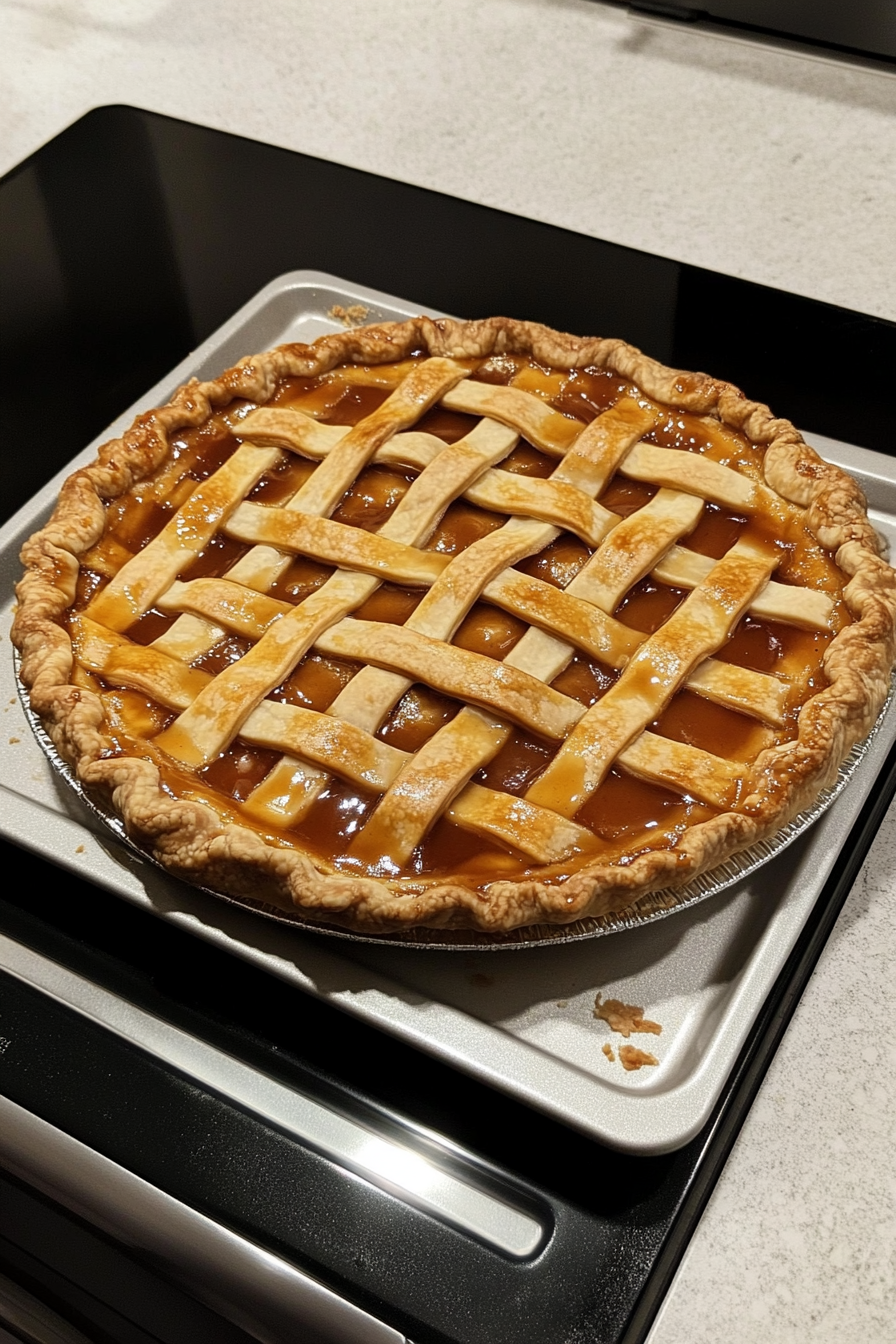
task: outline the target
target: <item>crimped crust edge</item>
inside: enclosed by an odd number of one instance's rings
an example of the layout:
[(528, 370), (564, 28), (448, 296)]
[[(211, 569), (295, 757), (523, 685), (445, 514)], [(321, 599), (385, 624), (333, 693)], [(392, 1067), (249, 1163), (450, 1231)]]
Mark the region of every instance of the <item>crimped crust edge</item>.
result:
[[(375, 934), (414, 926), (476, 929), (496, 934), (532, 924), (562, 924), (621, 910), (649, 892), (685, 884), (735, 853), (775, 833), (831, 783), (847, 753), (869, 732), (886, 698), (896, 645), (896, 574), (884, 560), (859, 487), (840, 469), (821, 460), (791, 425), (726, 382), (666, 367), (621, 340), (575, 337), (532, 323), (501, 317), (472, 322), (419, 318), (328, 335), (311, 346), (287, 345), (242, 360), (215, 380), (186, 383), (165, 407), (142, 414), (122, 437), (102, 445), (96, 462), (76, 472), (64, 483), (53, 517), (24, 545), (13, 639), (21, 654), (21, 678), (56, 747), (86, 786), (108, 790), (132, 837), (174, 874), (229, 894), (296, 909), (306, 918)], [(526, 354), (555, 367), (603, 366), (632, 381), (649, 396), (681, 410), (710, 415), (765, 447), (764, 472), (771, 489), (807, 510), (807, 526), (850, 578), (843, 594), (853, 621), (836, 635), (825, 653), (824, 669), (829, 685), (802, 706), (797, 738), (763, 753), (753, 765), (750, 789), (741, 808), (690, 828), (676, 849), (651, 851), (620, 865), (594, 861), (562, 882), (497, 881), (480, 891), (452, 882), (433, 883), (418, 894), (400, 894), (382, 880), (323, 874), (298, 850), (270, 847), (250, 828), (224, 824), (209, 806), (169, 797), (151, 761), (108, 756), (100, 697), (71, 683), (73, 656), (69, 635), (61, 622), (74, 597), (80, 558), (103, 534), (104, 505), (156, 470), (167, 454), (170, 433), (199, 425), (211, 411), (240, 396), (264, 405), (284, 376), (321, 374), (344, 362), (371, 363), (396, 361), (421, 348), (434, 355), (468, 359), (502, 353)]]

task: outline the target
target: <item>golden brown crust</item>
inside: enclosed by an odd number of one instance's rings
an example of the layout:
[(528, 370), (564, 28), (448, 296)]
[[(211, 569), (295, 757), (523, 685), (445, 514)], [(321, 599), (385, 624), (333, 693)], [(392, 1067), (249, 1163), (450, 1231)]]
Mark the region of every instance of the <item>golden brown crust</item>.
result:
[[(680, 885), (782, 827), (831, 783), (849, 749), (869, 732), (886, 697), (894, 654), (896, 575), (884, 561), (858, 485), (807, 447), (794, 427), (725, 382), (665, 367), (620, 340), (577, 338), (528, 322), (499, 318), (467, 323), (419, 318), (404, 323), (353, 329), (323, 338), (313, 346), (289, 345), (246, 359), (211, 382), (186, 384), (165, 407), (143, 414), (123, 436), (102, 446), (96, 463), (75, 473), (64, 485), (53, 517), (25, 546), (13, 638), (22, 655), (21, 677), (58, 750), (87, 785), (110, 790), (132, 836), (173, 872), (206, 886), (299, 910), (307, 918), (375, 933), (418, 925), (502, 932), (530, 924), (564, 923), (624, 908), (647, 892)], [(543, 364), (569, 368), (604, 367), (633, 381), (648, 396), (675, 408), (713, 417), (765, 449), (764, 472), (770, 488), (807, 511), (808, 527), (850, 578), (844, 596), (853, 620), (830, 642), (823, 664), (829, 685), (803, 706), (796, 739), (765, 751), (752, 769), (747, 797), (738, 809), (691, 828), (675, 849), (647, 852), (626, 863), (591, 862), (563, 882), (497, 881), (480, 891), (452, 881), (435, 883), (414, 895), (401, 894), (382, 880), (324, 874), (296, 850), (269, 846), (250, 828), (226, 824), (203, 804), (175, 800), (162, 789), (157, 769), (150, 761), (109, 755), (102, 702), (91, 690), (72, 683), (72, 646), (62, 619), (74, 596), (80, 558), (102, 536), (105, 504), (154, 471), (165, 459), (171, 434), (203, 422), (211, 411), (241, 397), (264, 405), (284, 376), (318, 376), (339, 364), (395, 362), (422, 348), (433, 355), (471, 359), (505, 352), (529, 354)]]

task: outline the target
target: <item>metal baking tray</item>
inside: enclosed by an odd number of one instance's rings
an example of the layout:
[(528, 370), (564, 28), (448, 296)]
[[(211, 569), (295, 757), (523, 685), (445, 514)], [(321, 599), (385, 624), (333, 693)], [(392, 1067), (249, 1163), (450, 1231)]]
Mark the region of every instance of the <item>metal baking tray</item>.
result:
[[(595, 940), (516, 949), (512, 956), (495, 956), (488, 950), (415, 950), (333, 939), (274, 923), (180, 883), (123, 846), (60, 778), (35, 738), (18, 700), (12, 656), (0, 660), (0, 696), (4, 730), (0, 736), (0, 834), (348, 1011), (611, 1146), (636, 1153), (658, 1153), (681, 1147), (703, 1127), (750, 1030), (873, 787), (896, 735), (896, 709), (891, 702), (855, 767), (850, 783), (821, 819), (765, 864), (710, 899), (676, 911), (675, 916)], [(92, 460), (99, 443), (126, 428), (136, 412), (164, 401), (188, 376), (211, 377), (245, 354), (288, 340), (311, 340), (342, 325), (332, 310), (363, 306), (368, 322), (417, 315), (417, 306), (317, 272), (292, 272), (271, 283), (107, 430), (0, 530), (0, 632), (8, 636), (20, 544), (48, 515), (61, 482), (73, 467)], [(596, 993), (638, 1004), (664, 1028), (661, 1036), (646, 1038), (660, 1065), (629, 1074), (602, 1054), (603, 1043), (620, 1041), (592, 1014)], [(872, 519), (891, 544), (896, 542), (896, 463), (879, 454), (813, 435), (811, 443), (858, 478), (868, 495)]]

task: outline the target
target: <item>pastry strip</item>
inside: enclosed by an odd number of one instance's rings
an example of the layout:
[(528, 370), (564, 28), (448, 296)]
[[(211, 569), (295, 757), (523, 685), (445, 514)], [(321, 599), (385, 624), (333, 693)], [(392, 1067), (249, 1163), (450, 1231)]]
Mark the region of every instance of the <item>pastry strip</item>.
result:
[(189, 707), (198, 695), (212, 680), (210, 674), (188, 666), (173, 657), (150, 647), (141, 646), (101, 625), (83, 613), (72, 617), (71, 624), (73, 647), (80, 663), (90, 671), (100, 674), (112, 685), (141, 691), (167, 708), (182, 711)]
[[(506, 456), (516, 443), (516, 434), (490, 421), (482, 421), (446, 455), (441, 471), (449, 472), (453, 469), (465, 483), (480, 473), (483, 467)], [(420, 517), (410, 511), (420, 507), (421, 499), (428, 500), (428, 511), (424, 502), (422, 511), (430, 532), (441, 514), (433, 511), (429, 475), (421, 483), (415, 481), (379, 533), (398, 541), (424, 543), (430, 533), (422, 534)], [(286, 572), (293, 560), (292, 554), (268, 545), (256, 545), (229, 570), (226, 578), (262, 592), (269, 588)], [(194, 616), (185, 615), (153, 643), (155, 647), (191, 662), (206, 653), (223, 637), (223, 630)], [(298, 412), (288, 412), (317, 430), (339, 429), (338, 437), (330, 436), (328, 453), (351, 432), (343, 427), (318, 426), (316, 422)], [(307, 511), (307, 498), (301, 500), (298, 493), (283, 507), (290, 511)], [(358, 600), (358, 606), (373, 589), (364, 588)], [(241, 423), (242, 427), (258, 413), (254, 412)], [(445, 452), (445, 445), (435, 440)]]
[(787, 682), (771, 675), (758, 672), (712, 658), (708, 658), (689, 674), (685, 682), (685, 688), (714, 702), (757, 718), (774, 727), (781, 727), (785, 723), (791, 689)]
[[(557, 470), (597, 494), (647, 428), (656, 420), (656, 409), (624, 397), (610, 410), (593, 420)], [(396, 861), (405, 861), (435, 817), (427, 805), (431, 787), (425, 779), (427, 758), (410, 762), (395, 786), (381, 800), (355, 845), (362, 845), (366, 852), (389, 852)], [(452, 763), (456, 774), (445, 782), (447, 793), (458, 789), (495, 754), (490, 735), (483, 736), (478, 711), (465, 708), (432, 738), (444, 760)], [(503, 667), (517, 667), (544, 682), (554, 679), (573, 653), (569, 646), (531, 627), (504, 661)], [(331, 711), (358, 721), (357, 714), (365, 713), (364, 724), (373, 732), (378, 723), (373, 714), (383, 708), (389, 688), (386, 672), (379, 674), (383, 698), (365, 693), (378, 673), (363, 668), (334, 702)], [(406, 623), (419, 629), (428, 619), (428, 611), (422, 609), (434, 595), (431, 591)], [(519, 528), (535, 526), (512, 519), (494, 537), (500, 537)], [(694, 524), (690, 520), (663, 544), (669, 544)], [(542, 658), (546, 648), (548, 665), (558, 663), (549, 676)], [(440, 586), (450, 582), (453, 564), (439, 582)], [(549, 544), (555, 534), (545, 533), (539, 546)], [(387, 709), (397, 700), (395, 682)], [(530, 664), (527, 647), (534, 655)], [(505, 726), (504, 741), (510, 730)], [(435, 633), (434, 624), (427, 631)]]
[(327, 654), (393, 670), (413, 682), (420, 682), (456, 699), (464, 699), (488, 709), (551, 740), (562, 738), (585, 712), (582, 704), (548, 687), (527, 673), (487, 656), (434, 639), (409, 628), (382, 622), (344, 619), (316, 639), (317, 647)]
[[(547, 583), (506, 569), (486, 590), (484, 596), (536, 625), (543, 620), (545, 626), (614, 669), (624, 666), (645, 636)], [(175, 612), (190, 611), (247, 638), (257, 641), (271, 623), (293, 609), (292, 604), (258, 594), (224, 578), (207, 578), (174, 584), (158, 602), (159, 609)], [(784, 720), (789, 692), (788, 684), (774, 677), (708, 658), (688, 679), (685, 687), (718, 703), (779, 726)], [(95, 660), (90, 663), (96, 672), (104, 670)], [(161, 652), (150, 646), (153, 654)]]
[[(370, 580), (355, 574), (337, 574), (289, 615), (269, 628), (249, 654), (220, 674), (179, 719), (160, 735), (159, 746), (177, 759), (194, 766), (210, 761), (227, 745), (256, 704), (288, 674), (325, 626), (363, 601), (371, 592)], [(460, 366), (448, 360), (431, 359), (418, 366), (376, 411), (358, 423), (332, 451), (292, 499), (296, 511), (331, 512), (364, 465), (389, 436), (414, 421), (466, 373)], [(420, 495), (427, 490), (426, 482), (418, 491), (409, 490), (379, 534), (391, 537), (405, 525), (401, 520), (391, 529), (387, 524), (414, 514)]]
[(532, 394), (509, 387), (467, 380), (461, 385), (450, 389), (442, 398), (442, 403), (447, 409), (491, 418), (512, 427), (536, 447), (553, 456), (564, 456), (583, 430), (581, 422), (562, 415)]
[[(449, 640), (466, 614), (498, 573), (549, 544), (558, 536), (557, 528), (513, 517), (501, 528), (455, 557), (448, 568), (405, 623), (410, 628), (443, 640)], [(553, 475), (596, 493), (614, 472), (618, 464), (655, 417), (654, 411), (624, 398), (583, 430), (575, 449), (558, 466)], [(371, 669), (362, 669), (335, 701), (330, 711), (375, 730), (411, 683)], [(502, 566), (485, 563), (483, 558), (488, 553), (504, 556)], [(382, 689), (374, 696), (369, 691), (374, 681)]]
[(447, 808), (446, 815), (450, 821), (461, 828), (491, 837), (518, 850), (542, 864), (561, 862), (575, 852), (586, 852), (596, 847), (595, 838), (590, 831), (546, 809), (535, 807), (521, 798), (494, 791), (469, 782)]
[(746, 767), (740, 762), (726, 760), (703, 750), (644, 731), (631, 745), (620, 753), (618, 763), (628, 772), (642, 779), (699, 799), (721, 810), (728, 810), (736, 806)]
[(572, 817), (601, 784), (614, 760), (660, 713), (697, 664), (722, 645), (758, 590), (766, 583), (777, 562), (777, 556), (741, 540), (712, 569), (704, 585), (693, 591), (662, 628), (641, 645), (614, 686), (591, 707), (526, 795), (532, 801)]
[[(613, 519), (588, 497), (587, 502), (596, 512), (589, 516), (582, 503), (572, 503), (560, 482), (526, 478), (495, 468), (485, 469), (463, 496), (478, 506), (507, 512), (508, 489), (524, 489), (534, 497), (526, 500), (526, 515), (562, 525), (595, 546), (600, 539), (596, 534), (604, 518), (612, 526)], [(322, 425), (294, 407), (258, 409), (234, 426), (234, 433), (321, 459), (350, 431), (345, 426)], [(755, 619), (778, 621), (808, 629), (829, 630), (834, 601), (824, 592), (771, 581), (749, 608)], [(445, 442), (427, 433), (411, 431), (395, 435), (375, 454), (374, 461), (388, 465), (409, 465), (421, 471), (445, 450)], [(654, 577), (670, 586), (692, 589), (705, 578), (713, 563), (710, 558), (674, 545), (654, 566)], [(104, 541), (85, 557), (85, 564), (101, 573), (115, 573), (131, 556), (120, 544), (111, 540), (108, 558)], [(643, 526), (652, 526), (653, 516), (644, 515)], [(587, 500), (584, 492), (578, 492), (577, 501)], [(293, 501), (283, 507), (295, 508)]]
[(323, 563), (373, 575), (381, 579), (412, 586), (430, 585), (450, 563), (448, 556), (425, 551), (379, 534), (368, 532), (325, 518), (312, 517), (285, 509), (244, 502), (236, 510), (224, 530), (233, 538), (251, 543), (271, 545), (314, 557)]
[[(466, 489), (463, 497), (477, 506), (505, 514), (519, 514), (555, 524), (578, 535), (591, 546), (596, 546), (617, 520), (587, 494), (563, 482), (529, 478), (497, 468), (488, 469)], [(263, 442), (271, 442), (295, 452), (322, 459), (348, 431), (344, 427), (318, 424), (310, 417), (291, 408), (272, 408), (251, 412), (234, 432), (240, 436)], [(406, 432), (397, 436), (376, 453), (373, 461), (378, 464), (413, 467), (421, 471), (446, 449), (443, 441), (425, 432)]]
[(191, 496), (159, 534), (125, 565), (91, 603), (88, 609), (91, 617), (111, 629), (123, 631), (153, 606), (158, 598), (205, 547), (242, 498), (281, 457), (278, 449), (242, 445), (213, 475), (199, 484)]
[[(301, 750), (304, 756), (361, 787), (384, 792), (412, 757), (352, 725), (304, 707), (265, 701), (247, 719), (240, 734), (247, 742), (280, 751)], [(123, 684), (144, 693), (169, 709), (184, 709), (211, 678), (202, 670), (189, 668), (164, 654), (143, 648), (97, 624), (83, 615), (72, 625), (79, 660), (113, 685)], [(512, 845), (540, 862), (556, 862), (575, 847), (580, 850), (594, 842), (589, 832), (516, 797), (479, 786), (467, 785), (448, 810), (454, 823)], [(690, 791), (719, 806), (729, 794), (740, 768), (702, 753), (645, 733), (622, 758), (628, 769), (661, 783), (675, 783), (677, 767), (684, 792)], [(473, 711), (494, 755), (506, 739), (505, 725)], [(443, 770), (441, 801), (452, 796)], [(292, 783), (286, 796), (290, 798), (297, 783)], [(646, 739), (651, 740), (652, 752), (646, 752)]]
[(628, 456), (622, 468), (623, 473), (632, 478), (693, 493), (706, 500), (749, 513), (768, 505), (771, 495), (767, 488), (708, 457), (676, 449), (669, 449), (642, 442)]
[(568, 586), (566, 591), (593, 604), (608, 614), (613, 612), (631, 588), (653, 570), (658, 561), (671, 545), (696, 527), (703, 510), (703, 501), (696, 496), (663, 488), (646, 504), (621, 522), (594, 553)]
[[(304, 756), (366, 790), (385, 791), (412, 757), (354, 726), (308, 708), (265, 700), (251, 713), (240, 734), (250, 744), (286, 752), (301, 749)], [(73, 628), (84, 665), (100, 673), (114, 685), (122, 683), (145, 693), (169, 709), (183, 709), (211, 679), (210, 675), (157, 651), (150, 651), (82, 616)], [(472, 800), (459, 801), (458, 824), (504, 841), (539, 862), (555, 861), (572, 850), (594, 843), (590, 833), (573, 823), (558, 825), (558, 818), (513, 796), (476, 787)], [(505, 725), (492, 724), (493, 734)], [(295, 783), (301, 788), (304, 782), (301, 776)]]
[[(834, 603), (827, 593), (802, 587), (770, 581), (751, 603), (750, 614), (760, 620), (778, 621), (810, 630), (830, 630)], [(711, 558), (674, 545), (653, 569), (654, 577), (672, 586), (690, 589), (698, 586), (706, 578), (714, 563)]]

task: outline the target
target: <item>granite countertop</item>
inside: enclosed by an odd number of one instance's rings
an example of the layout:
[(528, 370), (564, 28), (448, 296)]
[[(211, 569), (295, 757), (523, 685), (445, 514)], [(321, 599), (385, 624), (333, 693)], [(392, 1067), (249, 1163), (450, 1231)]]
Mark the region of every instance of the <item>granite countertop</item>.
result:
[[(126, 101), (885, 318), (896, 320), (896, 72), (768, 47), (648, 20), (587, 0), (415, 0), (290, 0), (214, 0), (0, 0), (3, 30), (0, 171), (5, 171), (94, 105)], [(891, 809), (762, 1087), (651, 1333), (650, 1344), (774, 1344), (888, 1340), (896, 1310), (896, 1047), (888, 1030), (896, 1005), (896, 809)]]

